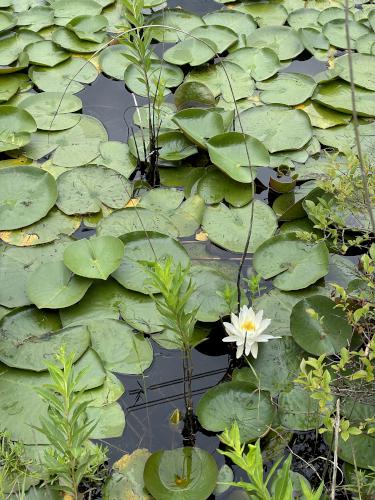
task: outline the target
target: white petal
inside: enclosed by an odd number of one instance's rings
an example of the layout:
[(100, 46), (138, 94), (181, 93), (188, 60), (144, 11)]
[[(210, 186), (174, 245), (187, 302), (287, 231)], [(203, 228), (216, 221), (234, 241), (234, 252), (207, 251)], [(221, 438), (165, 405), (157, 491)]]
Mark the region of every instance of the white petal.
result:
[(253, 343), (251, 347), (251, 353), (254, 358), (257, 358), (258, 352), (258, 345), (257, 343)]
[(251, 308), (249, 308), (246, 317), (246, 319), (251, 322), (255, 324), (256, 320), (256, 318), (254, 310)]
[(227, 336), (222, 339), (223, 342), (235, 342), (237, 343), (239, 339), (237, 338), (239, 337), (231, 336)]
[(263, 334), (258, 337), (257, 338), (257, 342), (267, 342), (274, 339), (281, 338), (280, 336), (275, 337), (275, 336)]
[(240, 358), (242, 356), (244, 348), (242, 347), (244, 346), (238, 346), (237, 349), (236, 354), (236, 358)]
[(261, 310), (257, 312), (255, 316), (255, 322), (258, 328), (258, 324), (260, 326), (262, 322), (263, 314), (263, 310)]
[(253, 341), (251, 340), (247, 340), (245, 348), (245, 353), (247, 357), (250, 354), (251, 348), (253, 344)]
[(239, 318), (233, 313), (231, 313), (231, 323), (232, 323), (234, 327), (239, 328)]
[(271, 323), (271, 320), (269, 319), (263, 319), (257, 329), (257, 333), (260, 334), (268, 328)]
[(225, 329), (228, 334), (237, 335), (238, 330), (230, 323), (224, 322), (223, 324)]

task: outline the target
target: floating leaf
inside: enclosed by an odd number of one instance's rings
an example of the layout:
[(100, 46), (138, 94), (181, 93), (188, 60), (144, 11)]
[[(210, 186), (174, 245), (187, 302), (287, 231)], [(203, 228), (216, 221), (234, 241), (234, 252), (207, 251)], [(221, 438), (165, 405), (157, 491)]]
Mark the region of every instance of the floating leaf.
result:
[(132, 192), (132, 184), (124, 177), (114, 170), (103, 167), (95, 166), (90, 167), (81, 167), (73, 169), (60, 175), (57, 180), (58, 194), (57, 205), (60, 210), (69, 215), (76, 214), (97, 213), (101, 211), (103, 205), (113, 208), (123, 208), (131, 198)]
[(68, 51), (85, 54), (90, 53), (98, 52), (106, 47), (108, 41), (108, 37), (105, 37), (100, 43), (84, 40), (80, 38), (73, 32), (65, 28), (58, 28), (53, 32), (52, 37), (53, 42), (59, 45)]
[(280, 104), (292, 106), (302, 103), (311, 97), (317, 84), (311, 76), (295, 73), (284, 73), (269, 81), (258, 83), (257, 86), (261, 91), (260, 96), (261, 101), (267, 104)]
[[(318, 86), (312, 98), (312, 100), (317, 102), (332, 109), (346, 113), (352, 113), (351, 94), (351, 88), (349, 83), (338, 80), (322, 84)], [(356, 99), (356, 107), (358, 115), (367, 117), (371, 117), (375, 116), (375, 94), (371, 91), (357, 86), (355, 91)]]
[(27, 287), (27, 293), (32, 303), (40, 309), (44, 308), (57, 309), (71, 306), (81, 300), (84, 295), (91, 284), (91, 280), (76, 276), (61, 262), (57, 261), (43, 264), (29, 276)]
[(319, 10), (308, 8), (299, 8), (301, 9), (292, 10), (289, 15), (287, 21), (289, 25), (296, 30), (300, 29), (298, 28), (317, 27), (318, 25), (318, 18), (320, 14)]
[(64, 344), (69, 352), (74, 352), (74, 360), (78, 359), (85, 352), (89, 345), (89, 332), (85, 326), (79, 326), (61, 329), (61, 325), (58, 314), (50, 312), (44, 312), (32, 307), (17, 309), (6, 315), (2, 320), (0, 324), (1, 339), (0, 344), (0, 360), (9, 366), (17, 368), (38, 371), (47, 370), (46, 362), (54, 360), (55, 354)]
[[(353, 76), (353, 80), (354, 84), (369, 90), (375, 91), (375, 56), (360, 54), (352, 54)], [(341, 78), (350, 83), (350, 76), (348, 54), (335, 59), (335, 68)]]
[(3, 103), (7, 101), (17, 93), (23, 86), (27, 85), (28, 79), (26, 75), (20, 74), (11, 74), (7, 75), (2, 75), (0, 81), (0, 103)]
[[(331, 45), (343, 49), (348, 49), (346, 36), (345, 19), (335, 19), (323, 25), (322, 31), (329, 41)], [(348, 25), (350, 40), (350, 44), (352, 48), (355, 44), (356, 40), (360, 37), (369, 33), (369, 29), (364, 24), (354, 21), (349, 21)]]
[[(248, 252), (253, 253), (260, 245), (273, 235), (276, 230), (277, 226), (276, 216), (271, 208), (267, 205), (259, 200), (255, 200), (254, 202), (240, 208), (230, 208), (222, 204), (215, 206), (207, 207), (203, 218), (202, 227), (208, 235), (210, 240), (216, 244), (228, 250), (236, 252), (243, 252), (251, 224), (251, 234)], [(253, 217), (250, 216), (253, 209)]]
[(213, 137), (207, 142), (209, 155), (212, 163), (218, 167), (226, 174), (237, 182), (249, 183), (253, 182), (256, 176), (256, 170), (250, 167), (263, 166), (269, 166), (269, 155), (266, 149), (260, 141), (248, 135), (237, 132), (228, 132)]
[(30, 140), (30, 134), (36, 131), (36, 123), (30, 114), (24, 110), (17, 108), (13, 106), (3, 105), (0, 108), (0, 152), (16, 149), (26, 145)]
[[(273, 106), (259, 106), (242, 112), (236, 120), (236, 126), (245, 133), (257, 139), (263, 143), (271, 153), (279, 151), (301, 149), (312, 137), (312, 131), (310, 122), (308, 117), (303, 111), (294, 109), (288, 109), (282, 106)], [(241, 129), (239, 123), (241, 123)]]
[(231, 382), (227, 383), (222, 383), (208, 390), (199, 401), (196, 412), (200, 423), (205, 429), (214, 432), (220, 432), (231, 427), (235, 420), (239, 427), (242, 442), (246, 442), (262, 436), (266, 434), (271, 426), (274, 415), (274, 410), (269, 395), (265, 392), (259, 392), (250, 385), (245, 382)]
[(337, 308), (335, 302), (327, 297), (318, 295), (303, 299), (294, 306), (290, 319), (290, 326), (292, 335), (296, 342), (306, 351), (313, 355), (332, 354), (339, 352), (342, 347), (346, 347), (349, 343), (352, 335), (352, 330), (346, 319), (345, 313), (340, 309)]
[[(152, 38), (160, 42), (167, 43), (172, 42), (178, 42), (187, 37), (189, 32), (195, 28), (204, 24), (202, 18), (198, 15), (180, 8), (174, 8), (172, 9), (164, 9), (161, 14), (157, 12), (150, 17), (149, 24), (154, 25), (162, 25), (150, 29), (150, 33), (152, 34)], [(167, 29), (169, 28), (176, 28), (174, 29)]]
[(44, 41), (36, 42), (26, 46), (25, 50), (29, 58), (30, 63), (41, 66), (53, 67), (69, 58), (70, 58), (70, 53), (62, 49), (58, 45), (51, 41), (46, 40)]
[(99, 407), (89, 406), (86, 413), (89, 421), (97, 422), (97, 424), (90, 435), (91, 439), (97, 439), (99, 440), (120, 437), (123, 435), (125, 424), (125, 417), (124, 412), (119, 403), (114, 403)]
[(284, 26), (266, 26), (258, 29), (247, 37), (245, 46), (259, 48), (269, 48), (273, 50), (281, 61), (293, 59), (303, 51), (304, 47), (299, 38), (297, 33), (291, 28)]
[(166, 235), (155, 232), (132, 232), (120, 237), (124, 244), (125, 252), (120, 265), (112, 275), (120, 284), (126, 288), (143, 293), (157, 293), (161, 291), (150, 284), (150, 275), (143, 262), (159, 262), (162, 266), (168, 257), (172, 257), (174, 266), (181, 265), (183, 269), (189, 266), (190, 261), (186, 251), (179, 242)]
[(153, 351), (150, 342), (141, 334), (134, 332), (132, 328), (124, 322), (110, 319), (105, 319), (92, 322), (89, 326), (92, 347), (99, 356), (107, 370), (128, 375), (142, 374), (151, 365), (153, 358)]
[(215, 97), (208, 86), (198, 81), (185, 81), (176, 91), (174, 97), (176, 108), (180, 110), (188, 108), (203, 107), (212, 107), (216, 105)]
[(145, 465), (144, 474), (144, 480), (147, 489), (156, 500), (188, 500), (205, 499), (209, 497), (215, 488), (218, 474), (216, 462), (209, 452), (198, 448), (185, 447), (172, 450), (164, 450), (153, 453), (148, 459)]
[(62, 259), (64, 247), (72, 241), (68, 238), (63, 238), (49, 244), (26, 248), (14, 247), (0, 243), (0, 280), (3, 286), (0, 289), (0, 304), (10, 307), (20, 307), (31, 303), (26, 293), (26, 283), (29, 275), (42, 264)]
[(98, 238), (84, 239), (80, 240), (73, 243), (66, 248), (64, 252), (64, 264), (74, 273), (88, 278), (107, 279), (110, 274), (117, 269), (121, 262), (124, 252), (124, 245), (119, 239), (112, 236), (103, 236)]
[(317, 127), (323, 129), (334, 127), (338, 125), (347, 124), (351, 119), (351, 117), (347, 115), (321, 105), (316, 102), (311, 101), (307, 101), (306, 103), (299, 106), (309, 117), (312, 126)]
[(65, 92), (76, 93), (80, 91), (84, 88), (84, 84), (92, 83), (98, 77), (98, 71), (91, 62), (81, 58), (72, 58), (52, 68), (45, 68), (38, 66), (32, 66), (29, 70), (29, 76), (36, 86), (41, 90), (49, 92)]
[(107, 18), (103, 15), (92, 16), (88, 15), (81, 15), (74, 18), (67, 24), (66, 23), (66, 28), (72, 31), (82, 40), (94, 42), (98, 43), (102, 43), (106, 37), (106, 33), (103, 30), (107, 28), (108, 24)]
[(280, 420), (280, 424), (285, 428), (295, 431), (305, 431), (319, 428), (322, 424), (323, 416), (319, 408), (319, 401), (311, 397), (311, 393), (302, 387), (297, 386), (289, 390), (281, 392), (278, 399), (278, 416)]
[(173, 88), (176, 87), (182, 83), (184, 76), (182, 71), (179, 67), (172, 64), (162, 63), (158, 61), (152, 61), (149, 69), (147, 73), (147, 84), (142, 68), (134, 63), (129, 64), (126, 68), (124, 74), (124, 80), (127, 87), (133, 92), (143, 97), (154, 96), (160, 91), (160, 82), (163, 82), (164, 95), (170, 93), (169, 88)]
[(124, 72), (131, 62), (126, 56), (126, 55), (130, 53), (130, 49), (127, 46), (119, 44), (120, 45), (113, 45), (105, 48), (100, 54), (99, 59), (99, 63), (102, 70), (105, 74), (113, 78), (120, 80), (124, 80)]
[(57, 189), (55, 180), (50, 174), (38, 168), (26, 166), (22, 167), (5, 168), (0, 170), (0, 181), (1, 185), (0, 200), (0, 228), (3, 230), (10, 230), (15, 229), (29, 225), (39, 220), (46, 215), (55, 203), (57, 196)]
[(267, 26), (279, 25), (283, 25), (286, 20), (288, 15), (286, 10), (284, 6), (270, 2), (259, 3), (257, 2), (240, 2), (239, 4), (235, 4), (234, 8), (242, 12), (249, 14), (253, 17), (260, 27)]
[(256, 23), (251, 15), (239, 11), (233, 10), (224, 9), (217, 11), (211, 12), (202, 17), (205, 24), (210, 25), (216, 25), (225, 26), (231, 29), (239, 35), (247, 35), (255, 31), (257, 27)]
[(256, 272), (262, 275), (264, 279), (274, 278), (273, 284), (278, 288), (285, 291), (302, 289), (314, 283), (320, 278), (324, 276), (328, 273), (328, 250), (324, 242), (316, 244), (308, 244), (297, 238), (295, 234), (290, 233), (284, 235), (274, 236), (259, 246), (254, 256), (253, 264)]

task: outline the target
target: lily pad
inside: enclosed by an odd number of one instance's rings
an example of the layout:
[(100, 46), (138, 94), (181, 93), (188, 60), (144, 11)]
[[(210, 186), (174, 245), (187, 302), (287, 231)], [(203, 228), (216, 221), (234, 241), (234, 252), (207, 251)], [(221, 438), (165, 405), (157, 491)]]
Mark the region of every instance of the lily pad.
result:
[(108, 22), (107, 18), (103, 15), (89, 16), (91, 15), (81, 15), (74, 18), (67, 24), (66, 23), (66, 28), (72, 31), (82, 40), (94, 42), (98, 43), (102, 43), (106, 37), (106, 33), (104, 30), (108, 27)]
[(107, 36), (103, 41), (99, 43), (80, 39), (75, 33), (65, 28), (58, 28), (53, 32), (52, 37), (53, 42), (61, 46), (62, 48), (72, 52), (85, 54), (97, 52), (106, 47), (108, 40)]
[(144, 474), (144, 479), (147, 490), (151, 493), (154, 498), (158, 500), (188, 500), (205, 499), (209, 497), (215, 488), (216, 484), (218, 471), (216, 463), (211, 454), (204, 450), (197, 448), (185, 447), (172, 450), (164, 450), (153, 453), (148, 459), (145, 465)]
[(241, 113), (236, 120), (236, 127), (246, 133), (262, 142), (271, 153), (286, 150), (293, 150), (303, 148), (312, 137), (312, 131), (310, 122), (308, 116), (302, 110), (294, 109), (288, 109), (282, 106), (270, 106), (261, 106), (249, 109)]
[(28, 84), (28, 79), (26, 75), (20, 74), (12, 74), (6, 75), (6, 74), (1, 76), (0, 83), (0, 103), (3, 103), (7, 101), (12, 97), (24, 86)]
[(240, 2), (239, 4), (235, 4), (234, 8), (242, 12), (249, 14), (253, 17), (260, 27), (266, 26), (283, 25), (287, 18), (288, 14), (284, 6), (279, 4), (275, 4), (271, 2), (266, 2), (262, 3), (256, 2), (249, 2)]
[(124, 177), (116, 171), (104, 167), (94, 166), (76, 168), (66, 172), (59, 176), (57, 180), (58, 194), (58, 198), (56, 203), (59, 209), (68, 215), (77, 214), (96, 213), (100, 212), (103, 206), (120, 209), (125, 206), (131, 198), (132, 192), (132, 184)]
[(70, 235), (76, 231), (79, 227), (81, 222), (81, 218), (74, 216), (70, 217), (64, 214), (55, 207), (50, 210), (46, 216), (30, 226), (24, 227), (21, 229), (9, 231), (0, 231), (0, 238), (5, 242), (19, 247), (38, 245), (51, 242), (57, 239), (61, 234)]
[(304, 47), (297, 33), (292, 28), (285, 26), (266, 26), (258, 29), (247, 37), (245, 46), (259, 48), (269, 48), (273, 50), (281, 61), (293, 59), (303, 51)]
[[(214, 107), (216, 103), (214, 95), (208, 86), (198, 81), (185, 81), (176, 91), (174, 96), (176, 108), (179, 110), (182, 110), (187, 108), (204, 107), (202, 108), (208, 107), (209, 108)], [(191, 77), (191, 73), (187, 76)]]
[(305, 431), (319, 428), (322, 424), (323, 416), (319, 408), (319, 401), (312, 398), (310, 392), (300, 386), (296, 386), (290, 390), (281, 392), (278, 399), (278, 416), (280, 420), (280, 424), (285, 428), (295, 431)]
[(239, 427), (241, 438), (241, 442), (246, 442), (264, 436), (268, 431), (272, 423), (274, 415), (274, 410), (269, 395), (265, 392), (257, 392), (251, 385), (244, 382), (230, 382), (228, 383), (222, 383), (208, 390), (200, 400), (197, 406), (196, 412), (200, 423), (205, 429), (214, 432), (220, 432), (231, 427), (232, 423), (236, 421)]
[(52, 26), (54, 23), (54, 13), (53, 9), (47, 6), (43, 5), (36, 5), (36, 6), (18, 13), (17, 16), (17, 26), (24, 26), (33, 31), (37, 32), (46, 27)]
[(247, 35), (255, 31), (257, 27), (256, 23), (251, 15), (235, 10), (224, 9), (217, 11), (211, 12), (202, 17), (205, 24), (210, 25), (216, 25), (225, 26), (231, 29), (239, 35)]
[(71, 19), (77, 16), (82, 15), (89, 15), (93, 16), (101, 13), (103, 6), (99, 3), (93, 0), (81, 0), (73, 2), (67, 2), (63, 0), (56, 0), (53, 5), (54, 11), (56, 17)]
[(45, 41), (36, 42), (29, 45), (25, 48), (25, 50), (29, 58), (30, 63), (41, 66), (53, 67), (62, 62), (70, 58), (70, 53), (62, 49), (55, 43), (46, 39)]
[(126, 288), (143, 293), (157, 293), (161, 291), (150, 284), (150, 276), (142, 262), (158, 262), (162, 264), (169, 257), (173, 257), (173, 266), (181, 265), (183, 269), (189, 266), (190, 260), (186, 251), (179, 242), (166, 235), (155, 232), (132, 232), (120, 238), (124, 244), (125, 252), (120, 265), (112, 275), (120, 284)]
[(110, 319), (104, 319), (92, 322), (89, 326), (92, 347), (99, 356), (103, 363), (104, 367), (108, 370), (118, 373), (130, 375), (142, 374), (151, 365), (153, 358), (153, 351), (150, 342), (141, 334), (135, 333), (131, 327), (122, 321)]
[(319, 10), (308, 8), (302, 8), (291, 11), (289, 15), (287, 21), (290, 26), (298, 31), (299, 28), (316, 27), (318, 26), (318, 18), (320, 14)]
[(227, 132), (227, 133), (214, 136), (207, 142), (209, 155), (212, 163), (218, 167), (226, 174), (237, 182), (249, 183), (253, 182), (256, 176), (256, 170), (251, 167), (260, 166), (268, 166), (270, 161), (268, 152), (262, 143), (257, 139), (248, 135), (237, 132)]
[(251, 77), (258, 81), (266, 80), (276, 74), (281, 66), (278, 56), (271, 48), (265, 48), (243, 47), (230, 53), (226, 58), (227, 61), (231, 61), (240, 65), (249, 72)]
[(25, 110), (19, 109), (13, 106), (1, 105), (0, 108), (0, 152), (16, 149), (26, 145), (31, 140), (31, 133), (35, 132), (37, 127), (35, 122), (31, 115), (27, 112)]
[(312, 96), (316, 86), (315, 80), (311, 76), (295, 73), (284, 73), (269, 81), (258, 83), (257, 88), (261, 90), (260, 97), (261, 101), (267, 104), (280, 104), (293, 106), (304, 102)]
[(182, 83), (184, 76), (182, 71), (179, 67), (172, 64), (162, 63), (158, 61), (152, 61), (149, 69), (147, 73), (147, 84), (144, 80), (145, 77), (142, 69), (134, 63), (129, 64), (126, 68), (124, 74), (124, 80), (126, 85), (130, 91), (144, 97), (153, 96), (160, 92), (160, 82), (163, 82), (164, 95), (170, 93), (169, 88), (174, 88), (178, 86)]
[[(207, 233), (210, 240), (216, 244), (228, 250), (236, 252), (243, 252), (247, 238), (251, 222), (252, 226), (249, 248), (247, 252), (252, 253), (264, 242), (273, 235), (277, 227), (277, 221), (276, 216), (272, 209), (260, 200), (254, 200), (254, 202), (240, 208), (230, 208), (222, 204), (215, 206), (207, 207), (203, 217), (202, 226), (203, 230)], [(253, 217), (250, 216), (253, 209)]]
[[(178, 42), (184, 38), (188, 37), (188, 33), (198, 26), (204, 25), (202, 18), (196, 14), (180, 8), (173, 8), (171, 9), (164, 9), (160, 14), (158, 12), (151, 16), (148, 24), (155, 25), (161, 25), (154, 28), (150, 28), (150, 33), (152, 34), (152, 38), (162, 43)], [(175, 29), (168, 29), (169, 27)]]
[(351, 119), (349, 115), (333, 110), (321, 105), (316, 102), (311, 101), (307, 101), (306, 103), (299, 106), (309, 117), (312, 126), (317, 128), (324, 129), (330, 128), (339, 125), (347, 124)]
[[(354, 84), (369, 90), (375, 91), (375, 56), (355, 53), (352, 54), (353, 74), (353, 78)], [(335, 59), (335, 69), (338, 71), (339, 77), (350, 83), (349, 65), (348, 54)]]
[[(330, 44), (338, 48), (344, 49), (348, 49), (347, 43), (345, 25), (345, 19), (335, 19), (323, 25), (322, 31), (324, 35), (329, 39)], [(356, 40), (360, 37), (369, 33), (369, 29), (364, 24), (354, 21), (349, 21), (349, 25), (348, 25), (350, 37), (350, 46), (354, 48)]]
[(81, 58), (72, 58), (52, 68), (45, 68), (38, 66), (32, 66), (29, 70), (29, 76), (36, 86), (41, 90), (49, 92), (66, 92), (75, 93), (79, 92), (84, 88), (84, 84), (92, 83), (98, 77), (98, 71), (91, 62)]
[(318, 356), (322, 354), (334, 354), (340, 351), (341, 347), (346, 347), (350, 342), (352, 335), (352, 328), (347, 322), (345, 314), (342, 309), (336, 308), (336, 303), (327, 297), (318, 295), (303, 299), (294, 306), (290, 319), (290, 326), (292, 335), (296, 342), (305, 350), (311, 354)]
[(164, 58), (168, 63), (176, 65), (182, 65), (189, 64), (192, 66), (199, 66), (213, 59), (218, 51), (216, 44), (209, 39), (202, 40), (195, 38), (188, 38), (178, 43), (174, 46), (166, 50), (163, 55)]
[(70, 306), (82, 299), (92, 282), (89, 280), (73, 274), (61, 261), (43, 264), (35, 271), (30, 275), (27, 285), (27, 293), (32, 303), (36, 305), (39, 309), (57, 309)]
[(124, 252), (124, 245), (119, 239), (112, 236), (103, 236), (95, 238), (78, 240), (67, 247), (64, 252), (64, 264), (74, 273), (88, 278), (107, 279), (110, 274), (117, 269), (121, 262)]
[(196, 191), (204, 200), (208, 204), (215, 204), (225, 200), (233, 206), (236, 207), (241, 207), (249, 203), (253, 195), (253, 189), (251, 184), (246, 184), (240, 183), (229, 178), (222, 172), (217, 169), (210, 167), (197, 182), (196, 187)]
[[(342, 81), (332, 81), (318, 86), (311, 100), (340, 112), (352, 114), (351, 93), (350, 83)], [(367, 117), (371, 117), (375, 116), (375, 93), (369, 90), (360, 87), (356, 87), (355, 95), (356, 97), (356, 107), (358, 115)]]
[(124, 80), (124, 73), (126, 69), (132, 62), (125, 56), (131, 52), (126, 46), (120, 44), (118, 45), (113, 45), (105, 48), (100, 54), (99, 59), (99, 63), (102, 70), (105, 74), (113, 78), (120, 80)]
[(62, 259), (64, 248), (71, 240), (66, 237), (52, 243), (44, 245), (39, 245), (35, 247), (21, 248), (0, 243), (0, 279), (3, 286), (0, 289), (0, 304), (9, 307), (20, 307), (31, 303), (26, 293), (26, 283), (30, 274), (42, 264)]
[(253, 264), (256, 271), (265, 279), (274, 278), (273, 284), (278, 288), (285, 291), (302, 289), (314, 283), (328, 273), (328, 260), (329, 252), (324, 242), (312, 245), (304, 242), (298, 239), (295, 234), (290, 233), (283, 235), (275, 236), (259, 246), (254, 256)]
[(74, 360), (79, 359), (89, 346), (89, 332), (85, 326), (79, 326), (61, 329), (61, 325), (58, 314), (50, 312), (44, 312), (32, 307), (27, 307), (12, 311), (3, 318), (0, 324), (1, 339), (0, 344), (0, 360), (11, 367), (36, 371), (42, 371), (47, 370), (46, 361), (53, 361), (55, 354), (61, 346), (66, 345), (67, 350), (74, 353)]
[(123, 435), (125, 426), (125, 414), (120, 404), (115, 402), (115, 403), (110, 404), (100, 407), (89, 406), (86, 413), (89, 421), (97, 422), (97, 424), (90, 436), (90, 438), (99, 440), (120, 437)]
[(29, 225), (39, 220), (46, 215), (55, 203), (57, 196), (57, 189), (55, 180), (50, 174), (38, 168), (26, 166), (0, 169), (0, 181), (2, 186), (0, 196), (0, 228), (3, 230), (10, 230), (15, 229)]

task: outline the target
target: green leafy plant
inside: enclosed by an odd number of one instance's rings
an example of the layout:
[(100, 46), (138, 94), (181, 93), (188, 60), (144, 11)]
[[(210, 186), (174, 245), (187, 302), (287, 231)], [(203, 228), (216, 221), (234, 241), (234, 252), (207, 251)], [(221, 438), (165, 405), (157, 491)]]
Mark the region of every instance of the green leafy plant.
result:
[[(248, 493), (250, 498), (255, 498), (259, 500), (288, 500), (293, 498), (293, 486), (291, 468), (292, 455), (290, 455), (284, 460), (281, 458), (275, 462), (266, 477), (264, 477), (264, 466), (259, 439), (253, 444), (246, 445), (241, 442), (238, 424), (234, 422), (230, 430), (226, 429), (219, 437), (220, 441), (229, 449), (225, 450), (218, 450), (218, 452), (228, 458), (236, 465), (246, 472), (250, 482), (239, 481), (230, 483), (231, 485), (239, 487)], [(324, 486), (322, 482), (317, 491), (313, 491), (307, 481), (301, 479), (300, 483), (306, 500), (319, 500), (322, 496)]]
[(192, 352), (193, 347), (199, 343), (201, 339), (195, 335), (196, 315), (197, 309), (190, 310), (188, 307), (188, 301), (194, 291), (193, 285), (189, 276), (189, 268), (183, 269), (181, 264), (173, 265), (173, 260), (170, 256), (164, 263), (146, 263), (151, 277), (150, 284), (161, 291), (162, 299), (151, 294), (158, 310), (163, 318), (165, 328), (171, 330), (175, 335), (177, 340), (177, 344), (183, 353), (184, 385), (184, 393), (186, 413), (185, 416), (185, 429), (188, 436), (188, 440), (193, 440), (194, 416), (192, 393), (192, 377), (193, 373)]
[(42, 465), (47, 474), (46, 482), (50, 483), (55, 487), (77, 499), (80, 485), (83, 480), (90, 482), (96, 482), (101, 480), (99, 469), (106, 459), (106, 450), (101, 447), (90, 442), (89, 438), (97, 423), (88, 419), (86, 412), (89, 403), (81, 399), (81, 392), (77, 391), (78, 384), (84, 373), (84, 369), (75, 375), (73, 367), (74, 354), (66, 354), (64, 347), (56, 356), (56, 364), (51, 363), (47, 365), (51, 383), (36, 391), (48, 405), (48, 417), (41, 419), (41, 426), (37, 429), (46, 436), (51, 445), (45, 453)]

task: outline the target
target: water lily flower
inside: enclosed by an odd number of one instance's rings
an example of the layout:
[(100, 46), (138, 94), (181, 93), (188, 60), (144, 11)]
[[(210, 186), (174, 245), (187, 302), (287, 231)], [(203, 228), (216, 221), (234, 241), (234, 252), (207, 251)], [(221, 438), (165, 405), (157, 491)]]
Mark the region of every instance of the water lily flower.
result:
[(244, 305), (240, 310), (238, 317), (233, 312), (231, 315), (231, 323), (225, 322), (223, 323), (228, 336), (222, 339), (225, 342), (235, 342), (237, 346), (236, 358), (240, 358), (245, 353), (246, 357), (251, 353), (254, 358), (257, 358), (259, 342), (266, 342), (273, 339), (281, 338), (269, 335), (263, 333), (271, 323), (271, 319), (263, 319), (263, 310), (258, 311), (257, 313), (250, 307)]

